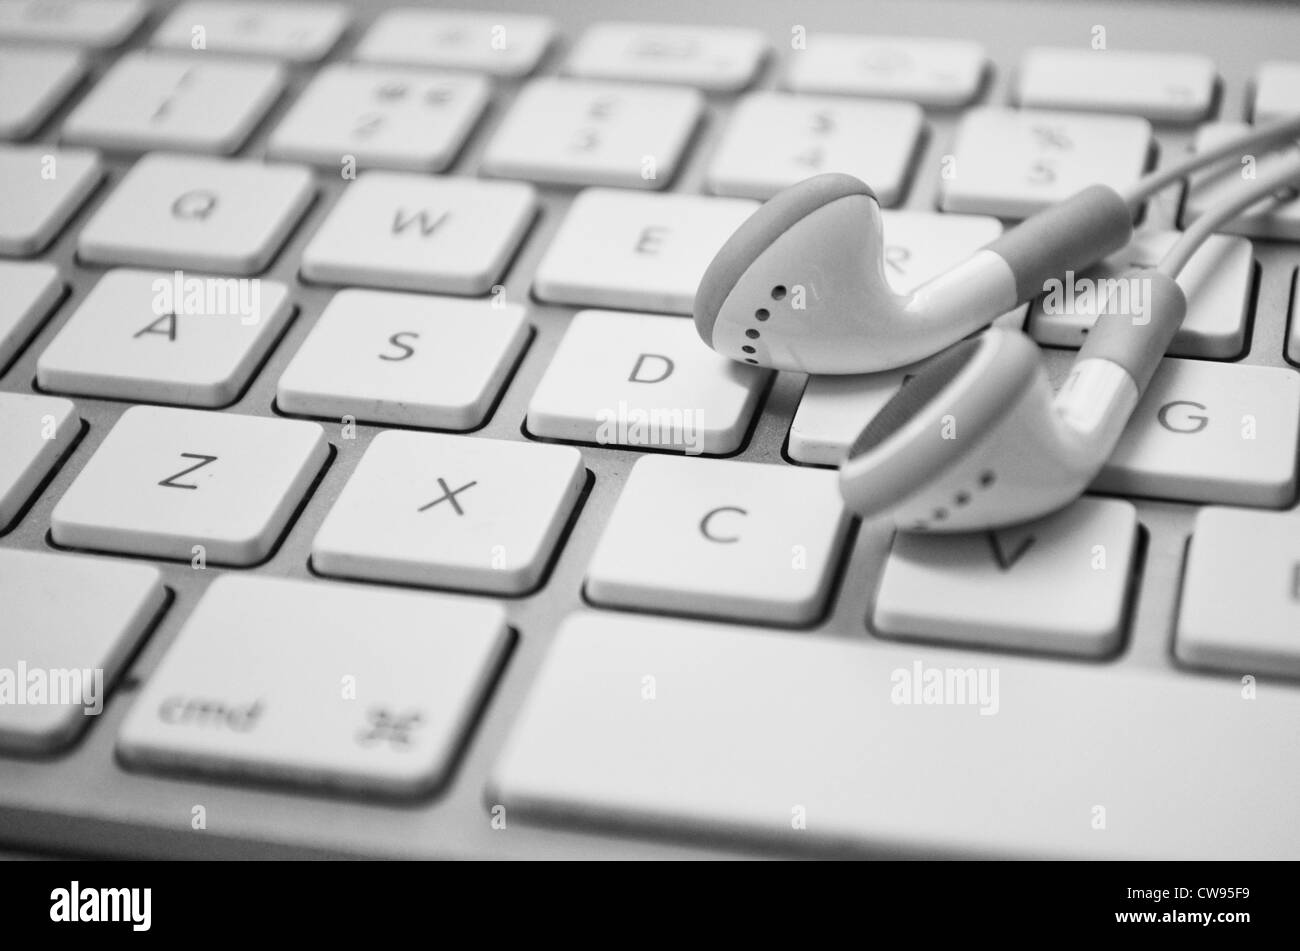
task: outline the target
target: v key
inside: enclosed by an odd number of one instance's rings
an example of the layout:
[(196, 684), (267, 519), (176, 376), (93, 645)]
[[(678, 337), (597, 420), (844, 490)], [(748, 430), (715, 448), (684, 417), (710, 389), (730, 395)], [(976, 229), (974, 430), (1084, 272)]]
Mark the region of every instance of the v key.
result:
[(1035, 535), (1028, 535), (1023, 538), (1018, 545), (1008, 548), (997, 532), (991, 531), (987, 533), (988, 544), (999, 567), (1003, 571), (1009, 571), (1026, 554), (1036, 541)]

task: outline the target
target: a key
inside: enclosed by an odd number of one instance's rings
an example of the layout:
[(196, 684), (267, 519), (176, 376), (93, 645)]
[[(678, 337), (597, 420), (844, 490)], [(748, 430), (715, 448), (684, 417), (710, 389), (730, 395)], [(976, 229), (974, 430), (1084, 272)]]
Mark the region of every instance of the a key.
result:
[(0, 254), (31, 255), (47, 247), (101, 182), (103, 171), (99, 156), (93, 151), (77, 149), (60, 149), (44, 146), (18, 146), (0, 145), (0, 207), (5, 211), (0, 217)]
[(945, 211), (996, 215), (1005, 218), (1024, 218), (1089, 186), (1100, 183), (1122, 190), (1138, 180), (1146, 164), (1151, 142), (1151, 125), (1144, 119), (1125, 116), (1103, 116), (979, 106), (963, 115), (953, 153), (941, 160), (941, 208)]
[[(1297, 150), (1293, 147), (1260, 155), (1244, 154), (1217, 167), (1193, 176), (1184, 204), (1182, 223), (1185, 228), (1207, 210), (1225, 199), (1251, 178), (1259, 178), (1280, 162), (1295, 159)], [(1220, 231), (1255, 238), (1291, 241), (1300, 241), (1300, 199), (1277, 202), (1272, 199), (1265, 199), (1218, 227)], [(1242, 123), (1216, 122), (1202, 125), (1198, 130), (1195, 140), (1195, 149), (1203, 150), (1250, 129)]]
[(25, 49), (13, 46), (0, 47), (0, 139), (22, 139), (33, 133), (68, 96), (85, 75), (85, 63), (82, 54), (74, 50), (50, 49)]
[(471, 70), (504, 77), (520, 78), (534, 70), (554, 40), (555, 28), (553, 21), (545, 17), (462, 11), (434, 11), (400, 9), (384, 12), (359, 43), (355, 55), (359, 60), (422, 67), (440, 67)]
[(841, 500), (836, 474), (767, 464), (645, 456), (636, 462), (589, 564), (585, 588), (588, 599), (600, 605), (794, 625), (811, 623), (822, 614), (850, 522)]
[(430, 172), (442, 171), (450, 165), (489, 103), (490, 86), (483, 77), (461, 74), (437, 74), (402, 68), (334, 63), (319, 72), (269, 138), (269, 155), (338, 169), (375, 167)]
[(1255, 77), (1255, 96), (1253, 106), (1253, 116), (1255, 123), (1262, 124), (1277, 120), (1295, 113), (1297, 102), (1300, 98), (1300, 61), (1267, 61), (1260, 64)]
[(59, 43), (91, 48), (106, 49), (121, 44), (142, 22), (149, 10), (147, 0), (0, 0), (0, 39)]
[(786, 84), (792, 90), (803, 93), (824, 93), (906, 100), (925, 106), (952, 108), (968, 104), (979, 92), (987, 67), (986, 53), (978, 44), (960, 40), (812, 33), (788, 57)]
[(468, 431), (483, 424), (528, 342), (529, 330), (524, 306), (400, 293), (348, 289), (336, 293), (278, 381), (277, 406), (282, 412), (334, 419), (353, 418), (364, 422)]
[(533, 222), (538, 207), (534, 188), (523, 183), (483, 182), (468, 178), (431, 178), (414, 174), (371, 171), (349, 184), (302, 254), (301, 274), (308, 280), (334, 284), (355, 284), (405, 290), (469, 295), (486, 293), (493, 287)]
[(108, 694), (150, 624), (162, 609), (167, 596), (157, 567), (99, 558), (0, 549), (0, 684), (0, 696), (10, 693), (0, 705), (0, 751), (49, 754), (69, 745), (103, 710)]
[(37, 360), (37, 381), (44, 390), (124, 400), (134, 400), (216, 408), (235, 401), (284, 329), (291, 313), (287, 288), (278, 281), (214, 278), (185, 273), (115, 269), (103, 276)]
[(1114, 654), (1121, 641), (1138, 536), (1136, 512), (1131, 503), (1085, 497), (1047, 518), (999, 531), (952, 535), (897, 533), (887, 560), (873, 610), (873, 625), (882, 635), (925, 641), (940, 641), (1044, 653), (1098, 657)]
[(162, 23), (151, 39), (154, 46), (173, 49), (262, 56), (296, 62), (313, 62), (321, 59), (333, 48), (346, 28), (349, 17), (346, 8), (339, 4), (317, 2), (269, 3), (252, 0), (187, 0)]
[(0, 373), (2, 373), (48, 315), (63, 294), (64, 287), (56, 267), (46, 262), (18, 262), (0, 261)]
[(438, 595), (315, 582), (225, 575), (211, 584), (129, 712), (118, 738), (117, 753), (130, 766), (289, 783), (307, 788), (410, 797), (431, 792), (448, 780), (457, 753), (511, 643), (504, 612), (500, 605)]
[[(1229, 360), (1243, 351), (1254, 279), (1254, 259), (1251, 242), (1239, 237), (1212, 234), (1192, 257), (1177, 279), (1188, 299), (1188, 311), (1168, 350), (1169, 355)], [(1028, 330), (1037, 342), (1051, 346), (1079, 348), (1096, 321), (1097, 314), (1117, 280), (1134, 267), (1154, 267), (1178, 238), (1178, 232), (1144, 231), (1137, 233), (1129, 247), (1082, 273), (1062, 276), (1057, 285), (1031, 307)]]
[[(809, 377), (789, 432), (788, 453), (797, 462), (821, 465), (838, 465), (856, 437), (916, 368), (911, 366), (873, 374), (842, 376), (826, 375)], [(886, 210), (883, 214), (885, 276), (897, 293), (905, 293), (958, 264), (1002, 233), (1001, 223), (993, 217), (941, 214), (933, 212)], [(1020, 307), (996, 321), (1001, 325), (1018, 328), (1023, 322), (1026, 307)]]
[(1278, 507), (1290, 504), (1296, 495), (1297, 436), (1300, 431), (1300, 376), (1294, 370), (1166, 358), (1157, 371), (1118, 444), (1093, 486), (1099, 491), (1208, 503)]
[(690, 314), (699, 282), (718, 249), (758, 207), (754, 201), (679, 194), (646, 194), (613, 189), (586, 189), (575, 198), (560, 229), (538, 265), (532, 290), (541, 300), (580, 305)]
[(767, 41), (760, 31), (751, 29), (690, 26), (649, 23), (602, 22), (589, 27), (575, 45), (565, 64), (566, 73), (583, 78), (681, 84), (712, 92), (737, 92), (752, 83), (768, 51)]
[(1300, 677), (1300, 572), (1300, 518), (1294, 513), (1274, 514), (1208, 506), (1198, 512), (1188, 552), (1175, 645), (1176, 656), (1187, 664), (1224, 670), (1244, 678), (1273, 675)]
[(834, 97), (800, 96), (767, 91), (750, 94), (738, 103), (707, 172), (708, 189), (715, 194), (764, 200), (807, 177), (824, 172), (845, 172), (868, 182), (880, 203), (886, 206), (900, 202), (925, 125), (921, 108), (909, 103), (852, 101)]
[(1018, 72), (1017, 99), (1023, 107), (1121, 113), (1141, 116), (1154, 121), (1191, 122), (1205, 118), (1213, 103), (1217, 79), (1216, 63), (1208, 57), (1189, 53), (1105, 50), (1100, 51), (1085, 47), (1034, 47), (1025, 53)]
[(187, 560), (194, 564), (254, 565), (268, 556), (325, 461), (329, 450), (321, 426), (309, 422), (150, 406), (132, 406), (124, 412), (55, 507), (51, 516), (52, 538), (58, 545)]
[(725, 625), (586, 612), (564, 621), (492, 770), (485, 801), (503, 804), (511, 816), (689, 836), (722, 834), (747, 846), (871, 855), (1039, 857), (1046, 855), (1145, 858), (1291, 857), (1300, 852), (1300, 828), (1293, 820), (1294, 789), (1300, 782), (1300, 693), (1263, 687), (1254, 702), (1242, 702), (1240, 685), (1179, 673), (864, 642), (862, 638), (811, 637)]
[(704, 106), (700, 93), (687, 89), (546, 78), (535, 80), (524, 86), (489, 142), (482, 160), (483, 174), (563, 185), (598, 185), (655, 190), (667, 187), (682, 162)]
[(93, 263), (193, 269), (221, 274), (252, 275), (265, 269), (315, 197), (310, 170), (299, 166), (267, 164), (259, 160), (230, 160), (155, 153), (140, 158), (86, 224), (79, 236), (78, 251), (82, 258)]
[(80, 434), (80, 416), (74, 404), (65, 399), (16, 393), (0, 393), (0, 444), (6, 448), (0, 456), (0, 532), (6, 531), (47, 475), (71, 447)]
[(318, 573), (357, 579), (464, 589), (508, 595), (524, 594), (538, 585), (585, 483), (585, 471), (580, 452), (573, 447), (522, 443), (436, 434), (387, 431), (376, 436), (323, 523), (312, 545), (312, 566)]
[(701, 343), (691, 322), (652, 314), (583, 311), (574, 315), (526, 411), (528, 432), (539, 437), (619, 446), (670, 449), (693, 454), (726, 454), (740, 448), (771, 372), (728, 360)]
[(67, 142), (120, 150), (162, 149), (230, 155), (239, 149), (285, 88), (285, 73), (280, 64), (137, 50), (118, 60), (64, 120), (61, 137)]

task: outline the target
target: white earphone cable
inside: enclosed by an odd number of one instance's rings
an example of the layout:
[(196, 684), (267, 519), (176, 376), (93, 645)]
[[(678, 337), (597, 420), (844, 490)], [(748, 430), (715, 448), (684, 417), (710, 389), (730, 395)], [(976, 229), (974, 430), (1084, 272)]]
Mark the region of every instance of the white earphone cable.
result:
[(1228, 140), (1205, 150), (1197, 152), (1170, 166), (1147, 175), (1124, 193), (1125, 201), (1135, 214), (1142, 204), (1156, 193), (1195, 172), (1229, 158), (1238, 158), (1255, 152), (1268, 151), (1293, 140), (1300, 139), (1300, 114), (1296, 114)]
[(1158, 264), (1158, 271), (1176, 278), (1187, 262), (1208, 237), (1224, 224), (1259, 202), (1271, 196), (1280, 201), (1295, 197), (1300, 184), (1300, 153), (1280, 163), (1252, 182), (1234, 191), (1221, 202), (1211, 207), (1187, 228)]

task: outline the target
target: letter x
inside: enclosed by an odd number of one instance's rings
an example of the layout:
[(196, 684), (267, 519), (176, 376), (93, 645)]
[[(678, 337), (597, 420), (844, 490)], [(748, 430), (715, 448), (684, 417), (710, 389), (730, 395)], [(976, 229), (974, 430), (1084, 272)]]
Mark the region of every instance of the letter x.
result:
[(440, 477), (437, 481), (444, 494), (440, 497), (418, 509), (418, 511), (422, 512), (444, 501), (449, 501), (458, 515), (463, 515), (464, 511), (456, 500), (456, 496), (478, 483), (472, 481), (454, 490), (450, 489), (446, 482)]

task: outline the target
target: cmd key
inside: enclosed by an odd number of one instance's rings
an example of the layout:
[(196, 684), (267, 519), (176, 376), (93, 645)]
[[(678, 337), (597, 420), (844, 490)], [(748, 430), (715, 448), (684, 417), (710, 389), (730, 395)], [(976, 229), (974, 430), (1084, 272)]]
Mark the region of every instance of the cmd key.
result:
[(428, 793), (447, 781), (458, 753), (510, 643), (504, 608), (490, 602), (361, 586), (229, 575), (213, 581), (134, 703), (118, 737), (118, 755), (129, 765), (141, 769), (194, 772), (233, 779), (283, 782), (312, 790), (410, 797)]

